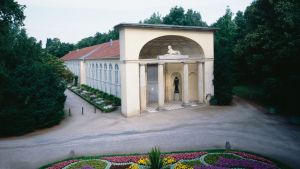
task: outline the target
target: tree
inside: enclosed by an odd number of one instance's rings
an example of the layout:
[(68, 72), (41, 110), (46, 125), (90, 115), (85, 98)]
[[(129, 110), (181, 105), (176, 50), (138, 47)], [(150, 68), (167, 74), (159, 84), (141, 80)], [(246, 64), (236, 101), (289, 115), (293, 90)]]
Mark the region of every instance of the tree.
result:
[(189, 26), (207, 26), (206, 22), (202, 21), (202, 18), (199, 12), (193, 11), (192, 9), (188, 9), (188, 10), (185, 15), (184, 24), (184, 25)]
[(64, 65), (63, 61), (54, 56), (51, 55), (47, 53), (47, 54), (44, 55), (42, 59), (42, 62), (48, 65), (50, 65), (55, 69), (55, 73), (67, 82), (70, 83), (71, 83), (74, 78), (75, 75)]
[(162, 24), (163, 23), (161, 15), (157, 12), (155, 13), (154, 13), (149, 17), (151, 18), (145, 19), (142, 23), (140, 20), (140, 23), (149, 24)]
[(232, 19), (233, 14), (229, 8), (227, 8), (225, 15), (218, 19), (212, 26), (220, 29), (215, 33), (215, 50), (214, 75), (214, 79), (213, 83), (214, 83), (215, 94), (211, 101), (212, 104), (226, 105), (231, 103), (232, 97), (232, 90), (233, 84), (232, 69), (231, 62), (233, 54), (234, 39), (235, 35), (236, 27)]
[(193, 9), (187, 9), (189, 10), (185, 13), (184, 9), (181, 7), (174, 6), (176, 7), (172, 8), (171, 8), (170, 12), (164, 17), (163, 18), (163, 24), (177, 25), (190, 26), (206, 26), (208, 25), (204, 22), (202, 20), (200, 13), (192, 10)]
[(46, 45), (46, 49), (45, 47), (46, 52), (47, 52), (52, 55), (60, 58), (61, 57), (68, 53), (70, 51), (74, 50), (75, 45), (68, 43), (63, 43), (59, 40), (61, 39), (56, 38), (50, 39), (52, 38), (47, 38)]
[(64, 116), (63, 108), (66, 97), (64, 94), (66, 87), (62, 76), (58, 70), (58, 66), (49, 62), (44, 62), (45, 53), (42, 48), (40, 42), (38, 42), (33, 38), (27, 36), (26, 31), (22, 28), (24, 16), (23, 13), (24, 7), (12, 0), (1, 1), (0, 12), (1, 19), (0, 48), (1, 57), (0, 60), (0, 116), (0, 136), (15, 135), (23, 134), (39, 128), (49, 127), (59, 123)]
[(99, 44), (104, 43), (110, 41), (110, 39), (115, 40), (119, 38), (119, 34), (118, 31), (114, 30), (111, 30), (107, 33), (100, 33), (98, 32), (93, 36), (88, 37), (81, 40), (75, 45), (77, 49), (82, 48)]
[(184, 25), (185, 16), (184, 11), (185, 10), (181, 7), (174, 6), (176, 7), (172, 8), (171, 8), (170, 12), (164, 17), (163, 18), (163, 22), (164, 24), (175, 25)]
[(244, 16), (246, 23), (245, 29), (246, 35), (242, 39), (238, 41), (235, 47), (235, 55), (239, 58), (244, 58), (245, 68), (241, 67), (240, 68), (242, 72), (249, 72), (244, 75), (243, 79), (248, 79), (250, 83), (255, 84), (264, 88), (266, 97), (267, 104), (274, 106), (278, 110), (290, 114), (299, 114), (297, 107), (297, 99), (300, 94), (299, 85), (300, 87), (300, 70), (299, 66), (300, 62), (299, 58), (300, 48), (300, 32), (299, 28), (300, 20), (300, 2), (295, 0), (258, 0), (253, 2), (245, 11)]

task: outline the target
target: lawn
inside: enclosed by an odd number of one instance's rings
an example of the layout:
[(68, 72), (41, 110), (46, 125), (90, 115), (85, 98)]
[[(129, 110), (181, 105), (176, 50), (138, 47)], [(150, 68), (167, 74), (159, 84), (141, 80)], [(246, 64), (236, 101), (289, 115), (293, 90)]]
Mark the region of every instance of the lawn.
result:
[[(233, 168), (246, 169), (277, 169), (282, 168), (287, 169), (291, 168), (282, 163), (260, 155), (248, 152), (239, 151), (235, 150), (209, 150), (205, 151), (176, 152), (162, 153), (160, 157), (162, 161), (162, 168), (165, 169), (229, 169)], [(57, 162), (52, 163), (42, 167), (39, 169), (140, 169), (145, 169), (150, 168), (150, 162), (148, 154), (133, 154), (129, 155), (116, 155), (104, 156), (82, 157), (64, 160)]]

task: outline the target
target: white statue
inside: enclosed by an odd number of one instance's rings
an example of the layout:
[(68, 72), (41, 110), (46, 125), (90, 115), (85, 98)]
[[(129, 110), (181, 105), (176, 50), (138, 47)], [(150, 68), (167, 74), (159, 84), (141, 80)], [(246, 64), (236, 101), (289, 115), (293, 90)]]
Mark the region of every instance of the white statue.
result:
[(178, 50), (173, 50), (171, 45), (169, 45), (168, 48), (168, 54), (175, 55), (181, 55), (181, 52)]

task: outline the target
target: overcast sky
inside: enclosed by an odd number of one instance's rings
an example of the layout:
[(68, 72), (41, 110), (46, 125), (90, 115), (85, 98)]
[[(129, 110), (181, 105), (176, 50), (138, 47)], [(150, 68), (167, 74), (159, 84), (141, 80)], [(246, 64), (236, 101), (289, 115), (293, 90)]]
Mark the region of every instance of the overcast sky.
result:
[(46, 41), (46, 38), (51, 38), (58, 37), (61, 41), (75, 43), (83, 38), (94, 35), (97, 32), (106, 32), (111, 29), (120, 22), (136, 23), (141, 20), (148, 18), (155, 12), (159, 12), (163, 16), (167, 14), (172, 7), (176, 6), (182, 6), (185, 10), (190, 9), (200, 12), (203, 20), (210, 24), (214, 23), (215, 21), (225, 13), (226, 6), (229, 6), (231, 10), (235, 13), (239, 10), (244, 11), (247, 6), (253, 1), (251, 0), (104, 0), (24, 0), (16, 0), (21, 4), (26, 5), (25, 13), (26, 17), (25, 22), (25, 27), (29, 35), (34, 37), (38, 40)]

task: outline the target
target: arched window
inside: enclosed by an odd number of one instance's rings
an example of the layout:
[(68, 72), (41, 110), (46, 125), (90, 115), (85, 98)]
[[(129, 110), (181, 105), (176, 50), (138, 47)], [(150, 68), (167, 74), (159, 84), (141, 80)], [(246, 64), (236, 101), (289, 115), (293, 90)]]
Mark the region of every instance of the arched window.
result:
[(115, 66), (115, 84), (119, 84), (119, 68), (117, 64)]
[(103, 85), (103, 83), (102, 79), (103, 81), (102, 72), (102, 64), (100, 64), (99, 73), (100, 89), (101, 90), (103, 90), (103, 86), (102, 88)]
[(115, 68), (115, 88), (116, 96), (119, 96), (119, 67), (116, 63)]
[(95, 75), (94, 63), (92, 63), (92, 86), (94, 89), (95, 77), (94, 79)]
[(104, 84), (105, 88), (105, 92), (107, 92), (107, 66), (108, 65), (104, 64), (104, 80), (105, 86)]
[(95, 72), (96, 70), (95, 74), (96, 84), (96, 88), (100, 88), (98, 87), (99, 85), (99, 76), (98, 78), (99, 74), (99, 70), (98, 63), (96, 63), (96, 68)]
[(88, 67), (88, 85), (91, 86), (91, 64), (89, 62)]
[(109, 81), (110, 89), (109, 93), (112, 94), (112, 84), (113, 86), (112, 77), (112, 64), (109, 64)]

